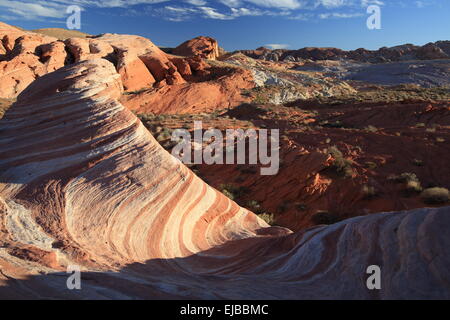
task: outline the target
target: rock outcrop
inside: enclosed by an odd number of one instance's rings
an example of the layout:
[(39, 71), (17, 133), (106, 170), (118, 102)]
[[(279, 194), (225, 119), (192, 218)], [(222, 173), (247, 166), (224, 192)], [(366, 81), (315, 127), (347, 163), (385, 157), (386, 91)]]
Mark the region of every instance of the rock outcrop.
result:
[(193, 39), (187, 41), (177, 47), (173, 50), (173, 54), (181, 56), (198, 56), (205, 59), (215, 60), (220, 56), (220, 52), (218, 42), (214, 39), (210, 37), (199, 36)]
[[(294, 233), (282, 228), (272, 227), (204, 183), (187, 168), (163, 150), (135, 116), (118, 101), (122, 93), (122, 81), (113, 64), (104, 59), (95, 59), (64, 67), (38, 79), (25, 90), (0, 122), (0, 298), (128, 298), (283, 299), (400, 299), (404, 298), (449, 299), (450, 237), (446, 236), (450, 223), (450, 208), (422, 209), (409, 212), (385, 213), (355, 218), (330, 226), (320, 226)], [(82, 290), (67, 290), (65, 269), (70, 265), (79, 265), (82, 270)], [(367, 269), (371, 265), (379, 265), (382, 271), (381, 290), (368, 290), (366, 285)]]
[[(0, 97), (8, 99), (14, 98), (33, 81), (40, 76), (55, 69), (65, 58), (65, 53), (61, 53), (57, 48), (53, 48), (53, 53), (55, 56), (51, 59), (45, 59), (42, 62), (37, 52), (40, 52), (43, 44), (52, 43), (58, 39), (41, 35), (25, 32), (3, 23), (0, 23), (0, 37), (2, 45), (0, 51), (4, 52), (0, 56)], [(44, 49), (47, 54), (51, 49)]]
[(410, 44), (401, 45), (393, 47), (384, 47), (377, 50), (368, 50), (363, 48), (347, 51), (336, 48), (330, 48), (308, 47), (296, 50), (277, 49), (273, 50), (264, 47), (253, 50), (243, 50), (239, 52), (255, 59), (261, 59), (271, 61), (287, 61), (285, 62), (311, 60), (315, 61), (328, 60), (352, 60), (361, 62), (376, 63), (381, 63), (398, 61), (419, 60), (450, 59), (449, 41), (439, 41), (435, 43), (429, 43), (421, 47)]
[(161, 50), (148, 39), (139, 36), (112, 34), (70, 38), (62, 40), (31, 32), (26, 32), (5, 24), (0, 24), (0, 98), (13, 99), (36, 79), (63, 66), (91, 59), (102, 58), (113, 63), (121, 78), (124, 89), (128, 95), (123, 101), (130, 108), (144, 112), (178, 112), (182, 113), (221, 109), (238, 105), (248, 100), (240, 94), (242, 89), (251, 89), (254, 85), (251, 74), (244, 69), (234, 70), (227, 68), (212, 67), (203, 59), (215, 59), (219, 53), (217, 41), (203, 36), (187, 42), (181, 47), (186, 58), (169, 55)]

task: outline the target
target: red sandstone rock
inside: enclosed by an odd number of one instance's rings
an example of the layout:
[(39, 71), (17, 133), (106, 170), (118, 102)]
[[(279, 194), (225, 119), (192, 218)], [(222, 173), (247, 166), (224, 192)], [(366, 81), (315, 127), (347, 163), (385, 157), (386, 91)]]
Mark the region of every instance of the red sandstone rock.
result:
[(64, 66), (67, 60), (67, 54), (64, 43), (60, 41), (57, 41), (39, 46), (38, 49), (40, 52), (40, 59), (42, 63), (46, 66), (46, 72), (52, 72)]
[(48, 64), (43, 64), (40, 59), (40, 49), (43, 44), (56, 41), (56, 38), (49, 37), (31, 33), (24, 32), (16, 28), (0, 23), (0, 37), (5, 53), (4, 57), (0, 61), (0, 97), (5, 98), (14, 98), (33, 81), (38, 77), (50, 71), (55, 70), (55, 67), (61, 65), (60, 60), (61, 56), (57, 56)]
[(249, 101), (249, 98), (242, 95), (242, 89), (250, 89), (254, 87), (253, 77), (250, 71), (240, 68), (225, 71), (219, 69), (210, 73), (217, 75), (223, 74), (215, 78), (202, 78), (204, 74), (211, 74), (205, 70), (199, 70), (194, 73), (193, 77), (200, 75), (196, 82), (190, 83), (183, 83), (171, 82), (170, 77), (167, 81), (167, 84), (176, 84), (171, 86), (159, 85), (156, 89), (140, 93), (136, 95), (130, 95), (122, 97), (122, 103), (132, 110), (145, 113), (168, 113), (172, 114), (181, 113), (191, 113), (213, 111), (219, 109), (230, 108)]
[(183, 58), (169, 57), (170, 61), (175, 65), (179, 73), (184, 77), (188, 77), (192, 75), (192, 71), (190, 65), (187, 60)]
[(183, 56), (198, 56), (205, 59), (209, 59), (214, 60), (219, 57), (219, 49), (218, 42), (214, 39), (209, 37), (199, 36), (199, 37), (189, 40), (185, 42), (173, 50), (173, 54)]
[(126, 51), (121, 51), (118, 55), (117, 69), (122, 78), (123, 83), (125, 91), (135, 91), (152, 86), (155, 82), (155, 79), (144, 63), (135, 55), (130, 54)]

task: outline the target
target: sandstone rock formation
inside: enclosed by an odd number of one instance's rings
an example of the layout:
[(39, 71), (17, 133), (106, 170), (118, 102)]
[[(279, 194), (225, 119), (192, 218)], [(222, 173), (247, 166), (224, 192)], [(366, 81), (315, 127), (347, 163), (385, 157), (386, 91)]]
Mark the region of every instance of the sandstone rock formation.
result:
[(180, 81), (171, 82), (171, 86), (162, 86), (132, 95), (126, 95), (122, 97), (121, 102), (131, 110), (141, 113), (158, 113), (172, 114), (210, 112), (219, 109), (231, 108), (250, 100), (242, 95), (242, 90), (248, 90), (254, 87), (253, 77), (250, 71), (239, 68), (224, 68), (220, 70), (208, 67), (204, 68), (188, 59), (189, 64), (182, 67), (186, 75), (193, 69), (193, 75), (187, 77), (201, 80), (192, 82)]
[(110, 34), (71, 38), (60, 40), (40, 34), (23, 31), (5, 24), (0, 24), (0, 98), (13, 99), (32, 82), (43, 75), (70, 64), (91, 59), (103, 58), (114, 64), (121, 78), (124, 90), (132, 95), (124, 98), (124, 103), (134, 110), (149, 112), (186, 112), (211, 110), (235, 106), (248, 100), (240, 94), (242, 89), (251, 89), (254, 85), (250, 73), (243, 69), (213, 68), (202, 59), (216, 59), (219, 51), (217, 43), (213, 38), (200, 37), (186, 43), (183, 50), (190, 57), (182, 58), (166, 54), (148, 39), (139, 36)]
[(181, 56), (198, 56), (205, 59), (209, 59), (214, 60), (220, 56), (220, 52), (219, 48), (218, 43), (214, 38), (208, 37), (200, 36), (193, 39), (187, 41), (180, 45), (174, 49), (173, 54)]
[[(282, 298), (286, 299), (341, 298), (349, 299), (450, 298), (449, 276), (450, 242), (447, 231), (450, 226), (450, 208), (422, 209), (409, 212), (385, 213), (351, 219), (328, 227), (320, 226), (292, 234), (287, 229), (272, 227), (204, 183), (188, 169), (163, 150), (135, 116), (118, 101), (122, 93), (122, 81), (113, 64), (104, 59), (95, 59), (64, 67), (38, 79), (25, 90), (0, 122), (0, 298), (171, 298), (242, 299)], [(382, 267), (382, 290), (369, 291), (366, 286), (366, 267), (376, 264)], [(82, 290), (67, 290), (65, 267), (75, 264), (82, 267)]]
[(271, 103), (279, 105), (285, 103), (302, 99), (308, 99), (313, 97), (330, 96), (356, 92), (347, 82), (343, 81), (317, 73), (306, 73), (297, 71), (298, 63), (264, 61), (257, 59), (253, 59), (240, 53), (224, 56), (225, 62), (245, 68), (251, 72), (256, 88), (257, 92), (255, 99), (258, 103)]
[(52, 71), (64, 61), (65, 57), (65, 52), (61, 57), (61, 53), (56, 47), (52, 49), (47, 49), (46, 52), (53, 50), (54, 57), (50, 60), (46, 59), (44, 64), (37, 53), (42, 44), (50, 43), (58, 39), (26, 32), (0, 22), (0, 37), (2, 44), (1, 52), (5, 52), (0, 57), (0, 97), (8, 99), (14, 98), (33, 81), (40, 76), (50, 71)]

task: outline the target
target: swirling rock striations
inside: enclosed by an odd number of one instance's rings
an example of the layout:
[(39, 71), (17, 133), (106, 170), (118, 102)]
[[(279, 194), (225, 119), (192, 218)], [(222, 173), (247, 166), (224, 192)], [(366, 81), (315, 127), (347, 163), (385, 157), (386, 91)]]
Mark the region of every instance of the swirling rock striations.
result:
[[(169, 298), (242, 299), (267, 298), (343, 298), (368, 299), (391, 298), (450, 298), (450, 239), (446, 232), (450, 225), (450, 208), (422, 209), (409, 212), (387, 213), (355, 218), (330, 226), (321, 226), (295, 233), (283, 228), (272, 227), (207, 185), (162, 148), (134, 115), (117, 101), (123, 90), (121, 78), (112, 64), (104, 59), (95, 59), (64, 67), (33, 82), (18, 98), (17, 102), (0, 122), (0, 298)], [(67, 290), (65, 269), (70, 265), (79, 265), (83, 269), (82, 290)], [(382, 268), (381, 290), (368, 290), (366, 286), (366, 267), (376, 264)]]

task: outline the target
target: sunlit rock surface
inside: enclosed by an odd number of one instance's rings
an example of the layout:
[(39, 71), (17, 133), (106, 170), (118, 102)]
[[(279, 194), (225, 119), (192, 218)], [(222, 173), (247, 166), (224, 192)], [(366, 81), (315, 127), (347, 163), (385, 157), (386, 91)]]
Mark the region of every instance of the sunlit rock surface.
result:
[[(447, 233), (450, 226), (450, 208), (422, 209), (407, 212), (385, 213), (350, 219), (331, 226), (321, 226), (295, 233), (283, 228), (272, 227), (207, 185), (160, 147), (136, 117), (117, 101), (123, 90), (121, 78), (112, 63), (97, 58), (66, 67), (40, 78), (25, 90), (0, 122), (0, 298), (125, 298), (280, 299), (335, 299), (450, 298), (450, 238)], [(70, 265), (79, 265), (82, 270), (82, 290), (68, 290), (66, 268)], [(366, 269), (370, 265), (381, 266), (381, 290), (368, 290)]]

